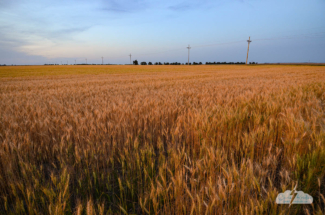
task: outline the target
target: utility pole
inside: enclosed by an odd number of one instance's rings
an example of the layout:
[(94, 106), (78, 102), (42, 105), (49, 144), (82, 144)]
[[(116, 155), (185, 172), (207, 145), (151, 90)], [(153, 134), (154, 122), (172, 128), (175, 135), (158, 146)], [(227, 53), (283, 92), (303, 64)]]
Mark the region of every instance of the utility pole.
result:
[(191, 65), (189, 64), (190, 50), (191, 48), (189, 44), (188, 47), (186, 47), (188, 50), (188, 65)]
[(130, 56), (130, 64), (132, 64), (131, 61), (131, 55), (132, 57), (131, 52), (129, 56)]
[(248, 44), (247, 55), (246, 61), (246, 65), (247, 65), (248, 59), (249, 50), (249, 46), (252, 41), (250, 40), (250, 36), (248, 41), (247, 39)]
[(101, 57), (102, 59), (102, 66), (103, 64), (103, 57)]

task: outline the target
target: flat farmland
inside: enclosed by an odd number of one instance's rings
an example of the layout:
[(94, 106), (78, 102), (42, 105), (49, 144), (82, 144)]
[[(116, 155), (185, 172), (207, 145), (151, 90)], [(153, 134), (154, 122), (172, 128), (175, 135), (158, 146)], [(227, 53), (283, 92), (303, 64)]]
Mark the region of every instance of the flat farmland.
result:
[[(111, 66), (30, 66), (0, 67), (0, 214), (325, 214), (325, 66), (283, 65), (258, 65), (142, 66)], [(313, 197), (313, 205), (277, 205), (275, 201), (278, 194), (291, 189), (297, 184), (297, 188)]]

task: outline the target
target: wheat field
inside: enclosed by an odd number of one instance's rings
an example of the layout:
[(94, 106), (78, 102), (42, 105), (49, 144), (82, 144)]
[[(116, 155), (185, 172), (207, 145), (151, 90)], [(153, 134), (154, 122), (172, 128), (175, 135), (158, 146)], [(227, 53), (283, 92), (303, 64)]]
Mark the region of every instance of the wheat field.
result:
[[(230, 66), (203, 65), (199, 66), (48, 66), (0, 67), (0, 214), (325, 214), (325, 66), (234, 65)], [(276, 205), (275, 200), (279, 193), (293, 189), (297, 182), (298, 188), (313, 197), (313, 205)]]

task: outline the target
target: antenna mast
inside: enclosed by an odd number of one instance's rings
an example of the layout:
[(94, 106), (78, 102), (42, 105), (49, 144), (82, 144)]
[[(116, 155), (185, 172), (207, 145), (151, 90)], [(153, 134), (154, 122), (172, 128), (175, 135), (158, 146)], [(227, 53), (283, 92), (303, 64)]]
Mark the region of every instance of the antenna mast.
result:
[(250, 40), (250, 36), (248, 41), (247, 39), (248, 44), (247, 55), (246, 61), (246, 65), (247, 65), (248, 59), (249, 50), (249, 46), (252, 41)]
[(186, 47), (188, 50), (188, 65), (191, 65), (189, 64), (190, 50), (191, 48), (189, 44), (188, 47)]

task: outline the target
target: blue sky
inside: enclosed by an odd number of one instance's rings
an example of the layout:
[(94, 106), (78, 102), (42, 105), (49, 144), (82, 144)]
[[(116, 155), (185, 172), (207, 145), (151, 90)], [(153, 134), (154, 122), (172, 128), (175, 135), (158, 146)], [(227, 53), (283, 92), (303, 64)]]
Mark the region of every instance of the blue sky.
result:
[(104, 63), (116, 63), (120, 64), (129, 63), (128, 55), (132, 53), (132, 60), (136, 59), (140, 61), (187, 62), (187, 44), (192, 45), (190, 61), (202, 62), (211, 61), (246, 61), (247, 39), (251, 37), (249, 61), (266, 62), (325, 62), (325, 0), (186, 0), (167, 0), (163, 1), (153, 0), (55, 0), (0, 0), (0, 64), (21, 64), (70, 63), (85, 63), (87, 58), (87, 63), (101, 63), (101, 57), (104, 56)]

